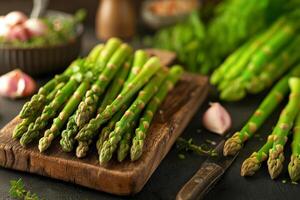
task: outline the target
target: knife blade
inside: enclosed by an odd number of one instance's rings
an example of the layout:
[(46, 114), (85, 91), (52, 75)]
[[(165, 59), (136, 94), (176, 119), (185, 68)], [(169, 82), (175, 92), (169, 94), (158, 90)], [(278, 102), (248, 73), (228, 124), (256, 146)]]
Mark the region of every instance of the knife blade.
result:
[(237, 156), (238, 152), (236, 155), (228, 157), (223, 156), (223, 147), (226, 140), (222, 140), (216, 147), (215, 149), (219, 156), (212, 157), (208, 157), (191, 179), (183, 186), (176, 196), (176, 200), (198, 200), (203, 198), (206, 193), (213, 187), (231, 165)]

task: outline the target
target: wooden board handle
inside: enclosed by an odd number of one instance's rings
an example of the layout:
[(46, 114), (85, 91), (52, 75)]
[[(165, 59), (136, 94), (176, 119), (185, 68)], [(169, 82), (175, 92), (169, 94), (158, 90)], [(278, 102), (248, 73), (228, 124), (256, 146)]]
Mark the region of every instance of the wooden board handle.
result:
[(183, 186), (179, 192), (176, 197), (176, 200), (195, 200), (202, 199), (203, 197), (219, 179), (222, 175), (223, 175), (224, 171), (219, 165), (212, 163), (204, 163), (201, 167), (191, 179)]

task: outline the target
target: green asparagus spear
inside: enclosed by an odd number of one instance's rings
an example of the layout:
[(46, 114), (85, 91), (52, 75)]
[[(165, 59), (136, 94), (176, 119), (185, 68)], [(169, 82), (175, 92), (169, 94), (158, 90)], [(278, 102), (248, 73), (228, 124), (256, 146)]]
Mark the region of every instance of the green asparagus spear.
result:
[(79, 133), (77, 134), (76, 139), (80, 141), (87, 141), (94, 137), (101, 125), (108, 121), (122, 106), (122, 105), (130, 100), (149, 80), (157, 71), (161, 67), (159, 59), (156, 57), (152, 57), (146, 62), (141, 71), (131, 82), (131, 83), (127, 85), (113, 102), (108, 106), (106, 108), (101, 114), (99, 114), (81, 129)]
[(300, 178), (300, 115), (299, 112), (295, 123), (293, 135), (293, 141), (291, 146), (292, 148), (292, 153), (290, 163), (289, 162), (288, 168), (289, 174), (292, 181), (298, 181)]
[(262, 125), (265, 121), (275, 109), (281, 102), (288, 92), (288, 81), (290, 77), (295, 76), (300, 77), (300, 65), (297, 65), (294, 69), (280, 80), (273, 88), (270, 92), (265, 98), (258, 108), (254, 113), (246, 124), (241, 131), (237, 132), (230, 138), (225, 142), (224, 148), (223, 152), (225, 156), (231, 155), (235, 155), (242, 147), (247, 140), (251, 138), (254, 134)]
[(25, 103), (20, 113), (20, 117), (23, 119), (36, 115), (36, 113), (43, 109), (46, 103), (46, 97), (56, 86), (58, 84), (62, 82), (67, 82), (70, 76), (78, 71), (82, 69), (82, 65), (83, 61), (82, 59), (77, 59), (71, 64), (63, 74), (59, 75), (57, 75), (43, 86), (39, 89), (38, 93), (33, 96), (29, 102)]
[(81, 127), (89, 121), (93, 116), (95, 114), (97, 105), (100, 97), (104, 92), (109, 83), (113, 78), (120, 67), (128, 56), (130, 55), (131, 49), (127, 44), (122, 44), (118, 49), (113, 55), (111, 59), (108, 62), (107, 66), (100, 75), (97, 81), (93, 84), (91, 88), (86, 94), (85, 99), (84, 101), (80, 103), (76, 117), (76, 122), (79, 127)]
[(267, 160), (269, 153), (270, 148), (272, 148), (274, 139), (274, 130), (273, 132), (270, 136), (269, 134), (267, 141), (258, 152), (253, 152), (250, 157), (245, 160), (242, 165), (241, 170), (241, 176), (251, 176), (255, 174), (255, 172), (259, 170), (261, 166), (262, 163)]
[(242, 99), (246, 94), (246, 85), (251, 79), (253, 77), (262, 71), (265, 65), (270, 61), (273, 56), (277, 54), (279, 50), (283, 48), (286, 44), (290, 42), (293, 37), (295, 32), (294, 27), (287, 23), (279, 30), (274, 34), (272, 38), (257, 51), (252, 57), (245, 71), (241, 75), (240, 77), (235, 80), (226, 88), (221, 92), (221, 99), (229, 101), (234, 101)]
[[(129, 61), (126, 61), (121, 69), (119, 69), (118, 74), (117, 72), (116, 76), (106, 92), (106, 93), (103, 100), (102, 99), (101, 105), (98, 109), (97, 113), (101, 113), (105, 108), (108, 105), (116, 98), (123, 86), (126, 78), (128, 74), (130, 67), (131, 59), (127, 60)], [(79, 158), (85, 157), (89, 149), (89, 145), (93, 142), (92, 141), (88, 142), (79, 141), (78, 148), (77, 146), (76, 152), (76, 156)]]
[(149, 101), (152, 97), (158, 90), (160, 86), (166, 77), (167, 73), (165, 69), (161, 68), (162, 69), (158, 71), (157, 75), (153, 77), (147, 85), (140, 91), (138, 96), (136, 99), (123, 116), (116, 124), (114, 131), (110, 133), (108, 140), (104, 142), (103, 147), (100, 154), (100, 163), (103, 164), (108, 162), (111, 158), (114, 152), (117, 148), (117, 146), (122, 137), (124, 133), (130, 126), (132, 122), (133, 122), (137, 115), (139, 115)]
[(269, 173), (272, 179), (276, 178), (281, 172), (283, 168), (284, 155), (283, 153), (284, 147), (287, 141), (289, 132), (292, 129), (294, 121), (300, 109), (300, 78), (289, 78), (289, 84), (291, 91), (288, 103), (282, 112), (279, 119), (278, 124), (275, 128), (274, 142), (272, 147), (269, 151), (268, 167)]
[(300, 57), (298, 53), (295, 53), (297, 50), (300, 44), (300, 37), (298, 37), (290, 43), (282, 52), (267, 65), (265, 70), (257, 76), (253, 77), (249, 83), (247, 85), (247, 90), (251, 93), (258, 93), (265, 89), (273, 84), (275, 80), (276, 80), (283, 75), (286, 71), (290, 69), (293, 65)]
[(101, 103), (101, 105), (98, 110), (97, 113), (101, 113), (105, 109), (107, 105), (111, 104), (112, 102), (117, 96), (121, 90), (127, 77), (130, 70), (131, 65), (131, 61), (130, 60), (126, 61), (121, 69), (120, 68), (114, 79), (107, 90), (103, 100)]
[[(104, 127), (99, 135), (99, 137), (96, 144), (99, 155), (100, 155), (103, 143), (107, 140), (110, 133), (111, 132), (112, 132), (115, 125), (121, 118), (129, 106), (131, 100), (127, 102), (122, 106), (122, 107), (112, 118), (108, 123), (106, 127)], [(129, 84), (130, 84), (133, 79), (137, 76), (148, 59), (148, 57), (145, 51), (141, 50), (137, 50), (134, 55), (133, 65), (126, 81), (123, 89)]]
[[(69, 118), (67, 124), (66, 129), (62, 131), (60, 143), (61, 147), (63, 151), (68, 152), (72, 151), (75, 143), (75, 136), (78, 132), (80, 127), (78, 127), (76, 123), (75, 118), (77, 112), (76, 112), (70, 117)], [(101, 43), (93, 48), (87, 57), (87, 61), (95, 65), (96, 62), (104, 48), (104, 47)], [(94, 73), (100, 73), (102, 69), (98, 69), (96, 65), (95, 69), (97, 70), (93, 69)]]
[(137, 50), (134, 55), (133, 65), (131, 70), (128, 76), (128, 79), (125, 81), (128, 83), (134, 79), (140, 71), (148, 59), (148, 56), (146, 52), (142, 50)]
[(130, 127), (124, 133), (121, 140), (120, 139), (119, 146), (117, 152), (117, 158), (119, 162), (122, 162), (127, 156), (130, 150), (131, 144), (131, 140), (134, 133), (134, 130), (137, 123), (138, 116), (134, 119)]
[(35, 139), (37, 139), (40, 135), (40, 131), (42, 131), (47, 125), (51, 119), (55, 117), (57, 113), (60, 108), (68, 99), (76, 89), (79, 83), (78, 78), (79, 77), (73, 76), (72, 76), (68, 82), (57, 94), (52, 102), (44, 108), (42, 114), (35, 121), (35, 122), (30, 124), (27, 131), (21, 138), (20, 142), (22, 146), (26, 146), (27, 145)]
[(148, 130), (154, 115), (165, 98), (170, 90), (171, 90), (179, 79), (182, 74), (183, 70), (181, 66), (175, 66), (170, 69), (168, 76), (158, 91), (151, 100), (147, 106), (141, 119), (140, 120), (138, 129), (136, 129), (134, 138), (133, 138), (130, 155), (131, 155), (131, 160), (134, 161), (140, 158), (142, 154), (144, 143), (146, 136)]
[(232, 80), (240, 75), (243, 71), (251, 59), (252, 55), (254, 55), (258, 49), (262, 47), (268, 40), (272, 38), (272, 37), (278, 30), (282, 28), (282, 27), (286, 21), (285, 18), (281, 18), (275, 22), (269, 29), (261, 34), (260, 34), (252, 40), (251, 39), (248, 45), (246, 43), (246, 49), (240, 57), (240, 58), (227, 73), (224, 74), (224, 78), (227, 82), (230, 80)]
[[(28, 126), (33, 122), (34, 122), (39, 115), (40, 114), (41, 114), (43, 108), (42, 107), (40, 111), (39, 111), (34, 115), (27, 118), (23, 119), (21, 123), (18, 124), (15, 128), (13, 132), (13, 136), (11, 136), (15, 139), (19, 139), (28, 129)], [(58, 84), (52, 92), (50, 92), (46, 99), (47, 103), (45, 104), (47, 104), (53, 100), (56, 94), (64, 85), (63, 81), (62, 83)]]
[(75, 138), (76, 132), (77, 134), (79, 130), (78, 130), (79, 128), (76, 123), (75, 119), (76, 113), (75, 113), (69, 118), (66, 129), (63, 131), (62, 132), (62, 137), (60, 141), (60, 145), (63, 151), (67, 152), (71, 152), (73, 150), (75, 142)]
[(100, 70), (100, 71), (104, 70), (104, 69), (111, 58), (117, 49), (121, 46), (122, 42), (120, 39), (116, 38), (112, 38), (108, 40), (104, 47), (101, 51), (101, 52), (96, 61), (96, 65)]
[(87, 61), (88, 60), (91, 62), (96, 63), (97, 59), (101, 56), (100, 55), (104, 48), (104, 45), (103, 44), (99, 44), (95, 46), (90, 52), (87, 57)]
[[(123, 85), (125, 86), (124, 82), (126, 77), (129, 76), (128, 77), (126, 81), (126, 85), (134, 78), (141, 68), (145, 63), (147, 59), (147, 55), (144, 51), (140, 50), (138, 50), (135, 54), (135, 56), (133, 66), (135, 68), (131, 68), (131, 71), (129, 75), (128, 75), (128, 71), (129, 71), (131, 61), (126, 62), (124, 68), (119, 72), (107, 91), (105, 96), (97, 112), (97, 113), (101, 113), (105, 108), (108, 105), (114, 100), (119, 93)], [(108, 126), (103, 129), (100, 134), (99, 138), (97, 142), (97, 146), (101, 146), (100, 143), (103, 143), (107, 138), (109, 134), (112, 130), (115, 124), (122, 116), (125, 111), (120, 110), (116, 117), (109, 122)], [(79, 141), (79, 144), (76, 150), (76, 155), (80, 158), (84, 157), (89, 149), (89, 145), (91, 144), (90, 140), (87, 142)], [(126, 108), (130, 105), (126, 106), (128, 105), (125, 106)], [(119, 115), (121, 116), (119, 118), (118, 115)]]
[(60, 133), (61, 128), (63, 127), (65, 123), (72, 114), (76, 109), (78, 105), (81, 101), (85, 93), (88, 89), (90, 84), (89, 81), (85, 80), (80, 85), (64, 107), (63, 109), (58, 116), (58, 117), (54, 119), (51, 128), (45, 131), (44, 137), (40, 139), (38, 147), (40, 151), (41, 152), (45, 151), (51, 144), (54, 138), (56, 138)]
[(246, 49), (248, 50), (248, 45), (244, 45), (241, 47), (235, 52), (228, 57), (221, 66), (214, 71), (210, 79), (211, 84), (215, 85), (219, 84), (224, 77), (227, 72), (228, 74), (229, 69), (233, 67), (235, 64), (240, 58), (243, 54)]

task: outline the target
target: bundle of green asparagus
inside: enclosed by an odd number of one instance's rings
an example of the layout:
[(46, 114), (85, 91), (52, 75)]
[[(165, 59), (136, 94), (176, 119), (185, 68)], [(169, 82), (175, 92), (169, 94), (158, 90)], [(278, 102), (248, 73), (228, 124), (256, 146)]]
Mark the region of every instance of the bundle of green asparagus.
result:
[(129, 156), (133, 162), (140, 158), (143, 152), (144, 143), (151, 122), (161, 103), (180, 78), (183, 72), (182, 66), (174, 66), (169, 69), (160, 65), (160, 60), (156, 57), (149, 57), (143, 50), (138, 50), (133, 54), (130, 46), (116, 38), (112, 38), (104, 45), (100, 44), (94, 47), (87, 57), (78, 59), (71, 64), (64, 73), (56, 76), (42, 87), (37, 94), (33, 96), (31, 100), (25, 104), (20, 114), (22, 122), (16, 126), (12, 137), (20, 140), (21, 145), (25, 147), (35, 141), (39, 140), (38, 147), (41, 152), (47, 150), (56, 138), (60, 138), (60, 144), (63, 151), (70, 152), (76, 148), (76, 156), (80, 158), (86, 156), (91, 145), (95, 144), (98, 150), (100, 163), (107, 163), (115, 152), (120, 162)]
[[(282, 111), (278, 121), (275, 127), (272, 132), (268, 137), (267, 141), (258, 152), (254, 152), (249, 158), (245, 160), (242, 166), (241, 171), (241, 176), (250, 176), (254, 174), (260, 167), (263, 161), (268, 160), (268, 167), (270, 175), (272, 179), (276, 178), (282, 172), (283, 166), (284, 157), (283, 150), (284, 152), (284, 147), (288, 139), (288, 136), (294, 124), (295, 119), (298, 114), (299, 116), (300, 106), (300, 97), (299, 99), (300, 91), (300, 78), (291, 78), (287, 81), (289, 81), (290, 91), (291, 89), (289, 100), (287, 105)], [(290, 176), (292, 180), (297, 181), (299, 178), (299, 166), (297, 162), (297, 149), (300, 144), (298, 140), (298, 132), (297, 128), (299, 120), (296, 121), (295, 128), (295, 134), (293, 142), (293, 153), (289, 167)]]
[(247, 93), (256, 94), (271, 86), (276, 81), (298, 61), (300, 57), (300, 55), (296, 53), (299, 45), (300, 45), (300, 38), (297, 34), (299, 30), (299, 26), (296, 22), (299, 14), (297, 11), (288, 15), (285, 15), (277, 20), (269, 29), (252, 38), (227, 58), (223, 64), (213, 72), (210, 82), (220, 90), (220, 99), (228, 101), (234, 101), (239, 100), (245, 97)]
[(188, 70), (198, 73), (206, 74), (210, 73), (221, 64), (224, 58), (234, 51), (245, 41), (268, 27), (272, 22), (285, 13), (291, 12), (292, 8), (297, 8), (287, 5), (296, 0), (222, 0), (219, 4), (215, 5), (216, 1), (205, 1), (201, 7), (199, 13), (193, 13), (185, 20), (173, 26), (160, 30), (152, 37), (145, 39), (145, 43), (156, 47), (175, 51), (178, 55), (180, 61), (184, 63)]

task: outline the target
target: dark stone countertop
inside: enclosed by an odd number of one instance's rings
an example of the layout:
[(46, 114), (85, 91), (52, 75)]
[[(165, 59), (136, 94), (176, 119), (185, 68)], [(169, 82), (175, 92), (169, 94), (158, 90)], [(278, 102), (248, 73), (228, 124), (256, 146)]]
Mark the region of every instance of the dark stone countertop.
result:
[[(284, 172), (277, 181), (270, 180), (265, 164), (261, 169), (254, 177), (248, 178), (244, 178), (239, 175), (241, 163), (247, 157), (263, 143), (275, 122), (278, 118), (280, 109), (278, 109), (270, 118), (259, 132), (260, 136), (252, 138), (241, 152), (238, 158), (214, 188), (206, 195), (205, 199), (210, 200), (223, 200), (227, 199), (234, 200), (270, 200), (295, 199), (299, 198), (299, 186), (290, 183), (287, 171), (287, 165), (289, 158), (289, 151), (286, 158), (288, 158), (285, 164)], [(125, 199), (135, 199), (152, 200), (161, 199), (165, 200), (174, 199), (178, 191), (183, 185), (197, 170), (206, 157), (193, 154), (187, 154), (184, 160), (179, 159), (177, 149), (173, 147), (152, 176), (141, 192), (133, 197), (121, 197)], [(120, 197), (115, 196), (56, 180), (26, 173), (0, 168), (0, 200), (10, 199), (8, 196), (9, 180), (22, 178), (29, 189), (45, 199), (54, 200), (85, 200), (108, 199), (106, 200), (120, 199)], [(231, 114), (233, 119), (233, 123), (232, 132), (241, 128), (251, 114), (259, 104), (265, 94), (258, 96), (251, 96), (244, 100), (236, 103), (223, 103)], [(196, 143), (201, 144), (207, 139), (218, 141), (222, 138), (213, 134), (205, 130), (201, 127), (201, 119), (203, 112), (208, 106), (209, 101), (215, 101), (216, 99), (212, 94), (199, 110), (182, 135), (183, 137), (188, 138), (192, 137)], [(25, 100), (18, 100), (14, 101), (2, 98), (0, 98), (0, 127), (2, 127), (18, 114)], [(88, 31), (84, 39), (84, 43), (83, 48), (85, 52), (93, 46), (96, 42), (91, 31)], [(287, 183), (282, 183), (282, 180), (287, 180)]]

